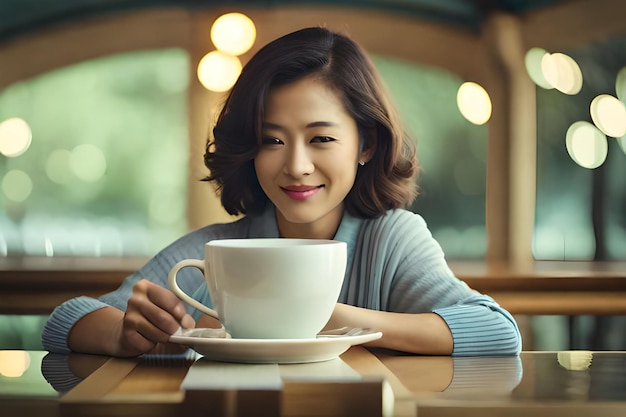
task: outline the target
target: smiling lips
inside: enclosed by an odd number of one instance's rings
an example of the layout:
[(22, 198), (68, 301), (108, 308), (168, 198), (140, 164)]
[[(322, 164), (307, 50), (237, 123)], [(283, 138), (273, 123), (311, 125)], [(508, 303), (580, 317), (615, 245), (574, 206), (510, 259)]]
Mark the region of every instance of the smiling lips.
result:
[(281, 187), (282, 191), (289, 197), (292, 199), (300, 201), (304, 201), (312, 197), (318, 193), (324, 186), (322, 185), (318, 186), (298, 185), (293, 186)]

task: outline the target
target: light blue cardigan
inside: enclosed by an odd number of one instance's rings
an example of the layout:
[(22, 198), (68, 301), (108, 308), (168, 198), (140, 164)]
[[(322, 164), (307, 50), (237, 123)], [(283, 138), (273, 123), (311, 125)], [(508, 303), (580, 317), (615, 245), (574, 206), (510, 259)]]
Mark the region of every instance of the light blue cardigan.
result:
[[(433, 238), (422, 217), (407, 210), (395, 209), (376, 219), (358, 219), (345, 213), (334, 239), (346, 242), (348, 249), (348, 264), (339, 302), (376, 310), (411, 313), (434, 312), (443, 318), (452, 332), (454, 343), (453, 356), (494, 355), (517, 355), (521, 349), (521, 337), (514, 318), (491, 298), (473, 290), (455, 276), (449, 268), (439, 245)], [(43, 347), (51, 352), (68, 353), (67, 336), (72, 326), (85, 315), (107, 305), (124, 310), (136, 282), (145, 277), (167, 288), (167, 274), (175, 263), (186, 258), (204, 259), (204, 242), (216, 239), (234, 238), (279, 237), (273, 206), (269, 205), (262, 215), (245, 217), (232, 223), (210, 225), (187, 234), (160, 252), (138, 271), (127, 277), (118, 289), (97, 299), (86, 297), (78, 297), (67, 301), (53, 311), (42, 333)], [(200, 271), (194, 268), (185, 268), (179, 272), (179, 284), (183, 290), (211, 306), (209, 294)], [(188, 306), (188, 311), (197, 319), (200, 313)]]

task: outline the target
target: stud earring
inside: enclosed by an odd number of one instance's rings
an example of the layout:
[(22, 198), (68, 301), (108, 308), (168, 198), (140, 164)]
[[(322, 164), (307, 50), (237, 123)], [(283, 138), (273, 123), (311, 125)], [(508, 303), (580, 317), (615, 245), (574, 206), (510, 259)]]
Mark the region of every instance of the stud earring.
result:
[(361, 160), (358, 161), (358, 162), (360, 166), (364, 166), (365, 165), (365, 161)]

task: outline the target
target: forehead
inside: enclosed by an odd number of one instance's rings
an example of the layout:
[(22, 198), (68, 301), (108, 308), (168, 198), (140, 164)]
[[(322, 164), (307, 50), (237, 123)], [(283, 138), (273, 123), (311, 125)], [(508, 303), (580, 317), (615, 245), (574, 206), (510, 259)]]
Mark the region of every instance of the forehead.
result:
[(317, 117), (324, 115), (327, 117), (350, 117), (344, 105), (342, 96), (340, 92), (330, 86), (324, 81), (318, 77), (313, 76), (309, 76), (288, 84), (274, 87), (269, 91), (265, 107), (265, 120), (284, 117), (292, 117), (299, 114), (302, 116)]

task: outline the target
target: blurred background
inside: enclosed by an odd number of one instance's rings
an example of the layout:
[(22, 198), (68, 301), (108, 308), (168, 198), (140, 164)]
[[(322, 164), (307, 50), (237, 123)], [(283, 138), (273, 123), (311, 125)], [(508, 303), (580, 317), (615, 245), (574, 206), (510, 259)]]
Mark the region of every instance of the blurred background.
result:
[[(201, 160), (213, 117), (243, 63), (266, 42), (300, 27), (322, 25), (351, 35), (370, 52), (412, 137), (416, 140), (422, 171), (419, 181), (420, 195), (410, 209), (421, 214), (451, 261), (501, 260), (626, 261), (626, 3), (619, 0), (386, 0), (340, 1), (64, 0), (2, 0), (0, 8), (0, 257), (149, 257), (186, 232), (209, 223), (233, 220), (222, 211), (210, 185), (198, 181), (206, 174)], [(579, 338), (573, 339), (563, 330), (574, 325), (570, 317), (534, 317), (535, 348), (558, 349), (562, 346), (624, 348), (625, 320), (621, 316), (576, 318)]]

